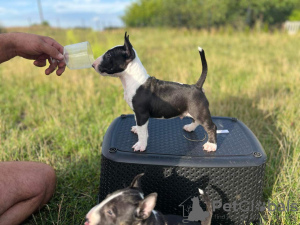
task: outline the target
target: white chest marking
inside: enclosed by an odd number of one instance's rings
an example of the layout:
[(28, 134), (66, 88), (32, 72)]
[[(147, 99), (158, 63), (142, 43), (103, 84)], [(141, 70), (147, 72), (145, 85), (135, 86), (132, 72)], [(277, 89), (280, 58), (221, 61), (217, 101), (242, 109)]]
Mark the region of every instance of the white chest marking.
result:
[(131, 109), (133, 109), (132, 100), (132, 99), (136, 93), (137, 89), (143, 84), (147, 81), (146, 80), (150, 77), (147, 73), (146, 69), (143, 66), (136, 52), (135, 51), (136, 57), (133, 61), (129, 63), (126, 69), (126, 70), (121, 73), (120, 72), (120, 77), (124, 90), (124, 98), (126, 102), (127, 102)]

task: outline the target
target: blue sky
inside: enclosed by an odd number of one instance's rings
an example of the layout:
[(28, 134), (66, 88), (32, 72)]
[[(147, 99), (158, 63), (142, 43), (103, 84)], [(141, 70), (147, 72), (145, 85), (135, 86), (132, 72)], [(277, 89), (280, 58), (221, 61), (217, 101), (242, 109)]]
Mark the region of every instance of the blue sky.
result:
[[(123, 24), (119, 17), (124, 14), (125, 9), (133, 0), (41, 0), (43, 12), (44, 20), (48, 21), (53, 26), (65, 27), (87, 26), (92, 27), (95, 29), (101, 29), (108, 26), (122, 26)], [(40, 18), (37, 0), (0, 0), (0, 24), (5, 27), (16, 26), (26, 26), (38, 23), (40, 23)]]

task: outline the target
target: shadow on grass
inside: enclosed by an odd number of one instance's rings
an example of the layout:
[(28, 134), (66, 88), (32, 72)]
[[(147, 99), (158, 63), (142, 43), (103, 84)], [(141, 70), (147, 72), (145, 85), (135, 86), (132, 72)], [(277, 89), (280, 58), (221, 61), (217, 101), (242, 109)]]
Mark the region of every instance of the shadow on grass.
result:
[(257, 106), (260, 100), (263, 96), (267, 94), (267, 90), (261, 90), (260, 93), (257, 93), (256, 97), (252, 99), (246, 98), (232, 97), (222, 100), (216, 102), (215, 104), (218, 106), (227, 106), (224, 108), (228, 109), (228, 112), (222, 110), (222, 116), (236, 117), (248, 126), (258, 139), (265, 151), (268, 157), (266, 165), (266, 169), (264, 187), (264, 200), (268, 199), (271, 195), (276, 180), (282, 169), (283, 164), (279, 162), (281, 162), (283, 157), (282, 153), (278, 151), (279, 147), (278, 142), (275, 137), (280, 135), (280, 131), (276, 127), (276, 123), (275, 118), (272, 117), (258, 109)]
[[(254, 98), (236, 97), (229, 97), (222, 100), (216, 101), (214, 107), (219, 106), (229, 110), (222, 111), (222, 115), (226, 116), (235, 117), (244, 122), (249, 127), (259, 140), (267, 155), (267, 160), (265, 172), (265, 176), (263, 194), (263, 201), (266, 202), (270, 199), (272, 199), (272, 193), (278, 189), (282, 189), (284, 192), (284, 187), (278, 186), (277, 182), (278, 178), (283, 176), (285, 164), (284, 161), (288, 158), (294, 158), (294, 152), (287, 149), (281, 149), (282, 147), (280, 141), (288, 139), (276, 125), (278, 112), (275, 112), (266, 110), (265, 112), (259, 109), (258, 106), (261, 102), (261, 98), (274, 98), (274, 94), (272, 89), (265, 87), (261, 88), (256, 88), (257, 92)], [(282, 219), (283, 214), (279, 211), (275, 211), (273, 216), (267, 218), (275, 219)], [(293, 215), (285, 214), (288, 220), (292, 220)], [(283, 202), (284, 198), (281, 198), (281, 203), (288, 204), (287, 202)]]

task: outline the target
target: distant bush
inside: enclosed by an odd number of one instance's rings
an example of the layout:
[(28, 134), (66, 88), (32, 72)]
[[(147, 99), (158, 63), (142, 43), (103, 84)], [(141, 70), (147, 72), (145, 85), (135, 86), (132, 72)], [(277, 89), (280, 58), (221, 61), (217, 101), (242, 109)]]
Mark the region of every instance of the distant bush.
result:
[(41, 24), (42, 26), (46, 26), (49, 27), (50, 25), (50, 23), (49, 22), (44, 20)]
[(243, 0), (239, 1), (225, 0), (221, 1), (217, 0), (188, 0), (184, 1), (180, 0), (137, 0), (128, 7), (122, 19), (127, 26), (135, 27), (152, 26), (185, 27), (200, 28), (217, 27), (229, 24), (236, 28), (243, 26), (254, 27), (256, 23), (262, 24), (275, 25), (283, 22), (287, 20), (298, 1), (299, 0)]
[(289, 16), (288, 20), (291, 21), (300, 21), (300, 9), (296, 10), (293, 10), (292, 14)]

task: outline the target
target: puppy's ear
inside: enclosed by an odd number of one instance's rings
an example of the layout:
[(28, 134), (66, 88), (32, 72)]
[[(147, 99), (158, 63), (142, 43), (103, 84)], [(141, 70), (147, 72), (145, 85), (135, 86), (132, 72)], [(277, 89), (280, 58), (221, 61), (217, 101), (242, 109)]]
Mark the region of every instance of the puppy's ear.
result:
[(135, 53), (131, 44), (129, 40), (129, 34), (128, 36), (126, 31), (125, 33), (124, 41), (124, 45), (126, 54), (126, 59), (130, 61), (132, 61), (135, 57)]
[(142, 174), (137, 175), (133, 180), (130, 186), (130, 188), (137, 188), (141, 189), (141, 183), (140, 179), (144, 174), (145, 173), (140, 173)]
[(139, 219), (144, 220), (148, 218), (151, 214), (151, 213), (154, 208), (156, 204), (157, 197), (157, 193), (152, 193), (148, 195), (144, 200), (140, 201), (139, 205), (136, 211), (136, 217)]

